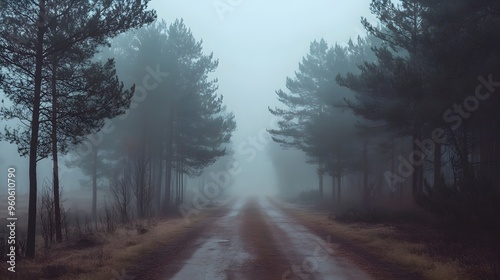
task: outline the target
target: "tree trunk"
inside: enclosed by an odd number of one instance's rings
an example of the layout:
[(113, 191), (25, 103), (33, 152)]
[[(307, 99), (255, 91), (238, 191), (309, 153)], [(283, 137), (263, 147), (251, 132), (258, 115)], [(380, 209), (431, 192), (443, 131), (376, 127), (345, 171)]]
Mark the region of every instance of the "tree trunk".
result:
[(45, 11), (45, 0), (38, 0), (40, 10), (38, 18), (39, 23), (37, 33), (34, 85), (33, 107), (32, 111), (31, 126), (30, 151), (29, 156), (29, 183), (30, 187), (29, 198), (28, 221), (26, 252), (26, 256), (32, 258), (35, 256), (36, 223), (37, 205), (37, 162), (39, 123), (41, 96), (42, 73), (43, 55), (43, 39), (45, 31), (44, 25), (43, 27)]
[(463, 173), (463, 183), (466, 188), (472, 188), (474, 183), (474, 177), (473, 173), (469, 159), (469, 144), (468, 146), (469, 133), (468, 128), (466, 124), (462, 124), (463, 133), (463, 137), (461, 138), (460, 149), (461, 152), (459, 153), (461, 165)]
[(152, 171), (154, 167), (154, 162), (152, 158), (152, 147), (151, 138), (148, 138), (147, 161), (146, 163), (148, 180), (147, 187), (147, 203), (146, 216), (151, 217), (152, 212), (153, 208), (151, 204), (152, 204), (152, 198), (151, 194), (153, 193), (153, 173)]
[(92, 163), (93, 161), (92, 168), (92, 210), (91, 215), (93, 220), (97, 222), (97, 161), (98, 151), (97, 146), (94, 146), (92, 150)]
[(363, 195), (364, 200), (364, 204), (365, 208), (369, 208), (369, 197), (368, 178), (368, 161), (367, 140), (365, 140), (363, 150), (363, 191), (364, 197)]
[[(412, 164), (413, 168), (414, 168), (412, 176), (412, 188), (413, 198), (415, 202), (419, 201), (423, 193), (422, 188), (422, 180), (421, 176), (423, 170), (422, 165), (416, 165)], [(415, 140), (419, 139), (419, 138), (415, 132), (412, 139), (412, 151), (418, 151), (421, 149), (416, 145)]]
[(143, 137), (143, 141), (141, 157), (141, 171), (142, 169), (141, 180), (142, 184), (141, 185), (141, 197), (142, 201), (141, 205), (142, 209), (142, 218), (143, 218), (147, 217), (148, 213), (149, 203), (148, 192), (149, 194), (149, 177), (148, 170), (149, 160), (147, 154), (148, 153), (147, 148), (147, 143), (146, 134), (144, 133)]
[[(391, 142), (391, 172), (392, 174), (396, 174), (396, 155), (395, 142), (393, 139)], [(390, 194), (391, 201), (393, 200), (395, 192), (395, 185), (394, 185), (390, 187), (391, 195)]]
[(167, 155), (165, 162), (165, 185), (164, 202), (163, 209), (164, 207), (164, 211), (165, 215), (169, 210), (170, 208), (171, 194), (171, 180), (172, 176), (171, 169), (171, 159), (169, 155)]
[(338, 171), (337, 182), (337, 202), (340, 207), (341, 201), (341, 181), (342, 175), (340, 170)]
[(335, 173), (333, 169), (331, 177), (332, 181), (331, 188), (331, 196), (332, 202), (331, 200), (332, 209), (332, 213), (334, 212), (335, 206), (336, 197), (335, 192)]
[[(495, 130), (496, 132), (496, 136), (494, 140), (495, 142), (495, 155), (496, 153), (494, 165), (496, 171), (500, 170), (500, 114), (497, 114), (497, 118)], [(500, 193), (500, 172), (495, 172), (496, 174), (496, 185), (497, 193)]]
[(57, 109), (58, 111), (57, 102), (58, 102), (57, 97), (56, 79), (57, 73), (57, 58), (54, 56), (52, 67), (51, 87), (52, 97), (51, 124), (52, 125), (51, 130), (52, 152), (53, 164), (53, 185), (54, 207), (55, 228), (56, 242), (60, 243), (62, 240), (61, 215), (60, 202), (60, 188), (59, 184), (58, 163), (58, 154), (57, 129), (58, 125), (57, 120)]
[[(403, 139), (399, 138), (398, 139), (397, 152), (395, 152), (399, 155), (403, 153)], [(401, 205), (403, 202), (403, 182), (398, 182), (397, 184), (399, 185), (400, 201)]]
[(165, 175), (165, 182), (164, 205), (164, 213), (167, 214), (171, 206), (172, 192), (173, 189), (171, 184), (172, 178), (173, 148), (174, 126), (174, 112), (172, 104), (171, 105), (169, 117), (167, 121), (168, 125), (166, 133), (166, 146)]
[[(158, 158), (158, 167), (157, 171), (158, 171), (157, 177), (158, 175), (157, 182), (157, 195), (156, 199), (157, 209), (158, 213), (161, 213), (161, 194), (162, 190), (161, 190), (163, 175), (163, 160), (161, 152)], [(160, 151), (162, 150), (162, 146), (160, 142)]]
[(324, 202), (323, 201), (323, 171), (321, 169), (321, 165), (318, 169), (318, 173), (317, 171), (319, 182), (319, 189), (320, 203)]
[(185, 184), (185, 178), (184, 173), (181, 173), (181, 179), (182, 183), (181, 188), (181, 198), (180, 202), (182, 203), (184, 200)]
[(181, 175), (182, 177), (181, 169), (180, 171), (181, 166), (180, 159), (179, 160), (177, 163), (178, 168), (177, 175), (177, 192), (176, 196), (177, 196), (176, 206), (179, 205), (180, 201), (181, 192), (182, 180)]
[(179, 133), (176, 138), (176, 145), (177, 149), (176, 154), (177, 154), (176, 169), (177, 170), (176, 181), (177, 186), (176, 189), (176, 206), (180, 205), (182, 197), (183, 181), (183, 171), (182, 173), (183, 165), (183, 158), (182, 143), (181, 136)]

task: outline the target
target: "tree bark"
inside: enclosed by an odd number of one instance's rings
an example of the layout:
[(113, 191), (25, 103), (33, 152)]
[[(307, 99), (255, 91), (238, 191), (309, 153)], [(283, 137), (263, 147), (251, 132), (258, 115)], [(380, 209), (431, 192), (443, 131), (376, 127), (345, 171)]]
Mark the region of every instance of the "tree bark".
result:
[[(496, 135), (494, 142), (495, 144), (495, 159), (494, 166), (496, 171), (500, 170), (500, 114), (497, 114), (497, 119), (495, 127)], [(495, 181), (496, 185), (497, 193), (500, 193), (500, 172), (496, 172), (496, 179)]]
[(164, 202), (163, 206), (164, 212), (164, 214), (168, 213), (169, 209), (170, 209), (171, 193), (171, 177), (172, 179), (171, 166), (172, 162), (170, 156), (170, 152), (166, 154), (165, 165), (165, 185)]
[(57, 59), (54, 55), (52, 66), (51, 88), (52, 94), (51, 127), (52, 154), (53, 162), (53, 185), (54, 207), (55, 228), (56, 242), (60, 243), (62, 240), (61, 215), (60, 202), (60, 188), (59, 184), (58, 163), (58, 153), (57, 130), (58, 125), (57, 120), (57, 115), (58, 105), (56, 84), (57, 80)]
[(321, 169), (321, 165), (318, 169), (318, 173), (317, 171), (319, 182), (319, 187), (320, 203), (324, 202), (323, 201), (323, 171)]
[(93, 220), (97, 222), (97, 161), (98, 151), (97, 146), (94, 146), (92, 150), (92, 163), (93, 161), (92, 168), (92, 210), (91, 215)]
[[(422, 196), (423, 192), (422, 187), (422, 180), (423, 170), (422, 165), (416, 165), (412, 164), (413, 168), (414, 168), (412, 176), (412, 188), (413, 198), (415, 202), (418, 202)], [(420, 149), (417, 144), (416, 146), (415, 140), (419, 139), (419, 138), (415, 132), (412, 139), (412, 151), (420, 151)]]
[(29, 155), (29, 183), (30, 187), (29, 198), (28, 221), (27, 237), (26, 252), (26, 256), (32, 258), (35, 256), (36, 223), (37, 205), (37, 159), (38, 145), (39, 121), (41, 97), (42, 69), (43, 63), (43, 39), (45, 32), (44, 22), (45, 8), (45, 0), (38, 0), (40, 10), (38, 17), (39, 24), (37, 32), (35, 67), (34, 86), (33, 106), (31, 122), (30, 152)]
[(466, 123), (462, 125), (463, 133), (461, 140), (460, 138), (461, 141), (459, 145), (460, 146), (459, 151), (460, 160), (463, 174), (462, 173), (463, 179), (463, 184), (468, 188), (472, 188), (474, 183), (474, 176), (469, 159), (469, 154), (470, 152), (468, 143), (469, 135), (469, 131)]
[[(171, 182), (172, 182), (172, 175), (173, 153), (174, 131), (174, 99), (172, 95), (169, 99), (170, 103), (169, 113), (167, 122), (167, 126), (165, 138), (166, 142), (165, 149), (166, 149), (165, 170), (165, 182), (164, 205), (164, 214), (166, 214), (170, 211), (172, 196), (172, 190), (173, 190)], [(175, 93), (175, 90), (171, 91)]]
[(335, 206), (336, 197), (335, 192), (335, 179), (334, 170), (332, 170), (332, 174), (331, 177), (332, 181), (331, 188), (331, 196), (332, 202), (331, 200), (332, 209), (332, 213), (334, 212)]
[[(163, 162), (162, 153), (160, 152), (158, 159), (158, 166), (157, 173), (158, 171), (157, 177), (158, 175), (157, 182), (157, 198), (156, 196), (157, 209), (158, 213), (161, 213), (161, 194), (162, 190), (161, 190), (163, 175)], [(162, 151), (162, 146), (160, 142), (160, 151)]]
[(342, 175), (340, 170), (338, 171), (337, 182), (337, 202), (340, 207), (341, 201), (341, 181)]
[(363, 191), (364, 197), (363, 195), (364, 201), (364, 205), (367, 209), (369, 206), (369, 197), (368, 178), (368, 160), (367, 141), (364, 142), (363, 153)]

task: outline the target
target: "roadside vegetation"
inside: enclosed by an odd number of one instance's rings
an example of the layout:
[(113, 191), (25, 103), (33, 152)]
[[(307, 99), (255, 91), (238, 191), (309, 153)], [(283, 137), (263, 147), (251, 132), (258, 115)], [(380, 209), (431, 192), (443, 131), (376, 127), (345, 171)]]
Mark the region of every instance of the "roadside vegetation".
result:
[(494, 280), (500, 276), (500, 266), (498, 262), (498, 237), (493, 233), (488, 233), (449, 226), (441, 223), (423, 210), (416, 212), (397, 213), (379, 212), (364, 213), (348, 211), (340, 215), (333, 215), (315, 203), (311, 203), (310, 192), (306, 192), (287, 202), (276, 202), (298, 221), (322, 237), (330, 236), (335, 247), (339, 248), (341, 254), (350, 258), (364, 267), (369, 267), (373, 270), (374, 263), (369, 259), (363, 259), (363, 255), (367, 254), (383, 260), (396, 267), (421, 275), (424, 279), (435, 280), (455, 279)]
[[(231, 138), (236, 126), (233, 113), (227, 110), (218, 91), (217, 78), (211, 78), (219, 63), (212, 54), (204, 54), (202, 40), (197, 40), (181, 18), (172, 22), (156, 21), (156, 11), (148, 9), (149, 0), (106, 1), (102, 0), (83, 1), (71, 0), (39, 0), (35, 1), (3, 1), (0, 5), (0, 89), (1, 94), (0, 119), (5, 125), (0, 134), (0, 140), (17, 145), (20, 155), (29, 159), (29, 199), (17, 205), (17, 209), (28, 209), (27, 228), (18, 227), (17, 265), (23, 266), (24, 257), (35, 258), (33, 264), (45, 256), (54, 254), (48, 251), (62, 249), (66, 241), (73, 238), (84, 240), (83, 234), (87, 236), (90, 247), (103, 247), (107, 240), (103, 235), (128, 232), (138, 226), (138, 231), (145, 230), (144, 221), (163, 218), (178, 212), (178, 208), (186, 199), (186, 178), (200, 178), (209, 166), (219, 160), (224, 166), (231, 149)], [(79, 183), (86, 191), (85, 198), (91, 198), (89, 211), (83, 216), (64, 207), (60, 173), (62, 163), (83, 173), (86, 178)], [(40, 187), (36, 162), (48, 158), (52, 163), (52, 176)], [(208, 206), (215, 197), (206, 198), (203, 194)], [(189, 211), (192, 204), (183, 206)], [(125, 232), (119, 225), (127, 225)], [(204, 188), (201, 184), (193, 189)], [(142, 222), (132, 225), (133, 220)]]
[[(275, 143), (271, 147), (271, 158), (278, 173), (289, 177), (280, 184), (281, 196), (308, 204), (308, 208), (328, 212), (320, 219), (310, 218), (341, 236), (350, 237), (377, 254), (391, 261), (419, 271), (429, 279), (499, 279), (500, 223), (500, 175), (500, 121), (498, 111), (500, 105), (499, 38), (496, 34), (500, 31), (500, 6), (492, 1), (373, 0), (369, 7), (378, 22), (372, 23), (365, 18), (361, 19), (367, 34), (350, 40), (347, 45), (333, 44), (319, 38), (311, 42), (309, 51), (300, 62), (294, 76), (286, 78), (286, 88), (275, 92), (280, 105), (268, 109), (278, 120), (278, 127), (269, 130)], [(315, 167), (318, 180), (306, 186), (308, 190), (297, 195), (288, 186), (302, 175), (286, 171), (290, 166), (277, 150), (282, 148), (301, 151), (306, 162)], [(327, 216), (335, 222), (326, 221)]]
[[(56, 242), (54, 228), (47, 219), (41, 219), (42, 234), (37, 236), (36, 256), (34, 259), (22, 257), (18, 259), (19, 263), (16, 267), (16, 273), (9, 274), (7, 279), (29, 280), (36, 279), (78, 279), (82, 280), (99, 279), (107, 280), (112, 279), (129, 279), (123, 277), (136, 275), (135, 267), (142, 261), (140, 257), (146, 257), (152, 254), (157, 256), (159, 250), (165, 251), (162, 246), (171, 246), (177, 244), (179, 240), (199, 226), (202, 221), (207, 219), (213, 211), (208, 209), (203, 213), (191, 218), (189, 224), (179, 215), (173, 215), (169, 217), (140, 219), (132, 218), (125, 223), (121, 222), (116, 212), (111, 209), (106, 209), (98, 214), (98, 219), (93, 221), (89, 215), (79, 216), (69, 212), (62, 215), (68, 223), (63, 223), (63, 238), (61, 242)], [(0, 243), (0, 252), (2, 256), (6, 255), (7, 245), (3, 238)], [(7, 270), (7, 263), (2, 261), (0, 269)], [(24, 238), (20, 236), (17, 240), (26, 242)], [(46, 210), (39, 210), (43, 213), (47, 214)]]

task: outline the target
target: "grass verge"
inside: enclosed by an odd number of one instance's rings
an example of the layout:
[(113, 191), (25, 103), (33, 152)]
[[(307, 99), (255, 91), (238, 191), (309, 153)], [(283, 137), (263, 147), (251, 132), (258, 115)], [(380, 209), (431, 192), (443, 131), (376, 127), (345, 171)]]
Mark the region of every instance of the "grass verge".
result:
[(406, 238), (400, 238), (403, 234), (393, 225), (388, 224), (342, 223), (330, 220), (328, 214), (309, 209), (305, 209), (297, 205), (281, 202), (277, 202), (282, 208), (299, 222), (315, 232), (327, 233), (342, 240), (348, 241), (358, 248), (357, 252), (362, 251), (368, 252), (396, 266), (422, 276), (426, 279), (433, 280), (445, 280), (476, 279), (471, 273), (472, 268), (465, 267), (456, 259), (442, 257), (437, 257), (435, 253), (429, 253), (429, 245), (421, 241), (413, 241)]
[[(153, 252), (163, 245), (171, 243), (185, 234), (213, 212), (209, 210), (190, 218), (190, 223), (186, 224), (182, 217), (171, 218), (154, 221), (139, 221), (135, 224), (143, 224), (147, 232), (139, 231), (135, 226), (120, 226), (113, 234), (107, 234), (103, 232), (96, 232), (71, 238), (63, 243), (53, 245), (49, 248), (38, 247), (35, 259), (24, 258), (16, 263), (16, 273), (7, 272), (7, 263), (1, 262), (0, 268), (2, 279), (30, 280), (37, 279), (83, 280), (116, 279), (128, 279), (127, 270), (137, 264), (141, 257)], [(43, 241), (40, 236), (36, 243), (43, 245)]]

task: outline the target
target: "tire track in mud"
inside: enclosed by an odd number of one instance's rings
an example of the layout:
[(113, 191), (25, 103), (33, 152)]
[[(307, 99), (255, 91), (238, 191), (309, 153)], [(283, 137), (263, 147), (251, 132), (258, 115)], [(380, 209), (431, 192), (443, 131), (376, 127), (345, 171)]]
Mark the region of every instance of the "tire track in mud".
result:
[(339, 249), (339, 244), (331, 240), (330, 236), (326, 235), (318, 235), (304, 227), (303, 225), (292, 218), (273, 202), (271, 198), (267, 197), (263, 197), (258, 200), (260, 209), (264, 214), (266, 221), (270, 224), (276, 241), (276, 245), (285, 255), (289, 264), (287, 269), (283, 271), (280, 279), (293, 280), (372, 280), (373, 278), (360, 267), (345, 258)]
[(177, 239), (159, 247), (155, 252), (142, 257), (139, 265), (131, 272), (136, 279), (215, 280), (277, 280), (281, 279), (292, 280), (331, 280), (372, 279), (358, 266), (354, 265), (342, 256), (344, 252), (338, 250), (308, 229), (268, 198), (258, 197), (240, 198), (232, 203), (220, 208), (195, 224)]
[(329, 236), (331, 242), (339, 245), (338, 252), (351, 261), (356, 264), (376, 279), (391, 280), (398, 280), (402, 279), (413, 280), (417, 280), (424, 279), (424, 277), (418, 273), (407, 270), (406, 269), (382, 259), (371, 251), (368, 250), (356, 242), (341, 236), (335, 235), (335, 233), (328, 229), (323, 225), (319, 225), (311, 223), (296, 215), (293, 210), (291, 210), (279, 202), (271, 199), (270, 202), (297, 223), (302, 225), (312, 232), (320, 236)]
[[(240, 226), (240, 235), (245, 245), (245, 249), (253, 254), (254, 258), (242, 267), (242, 274), (246, 276), (246, 279), (278, 280), (282, 278), (283, 273), (288, 269), (288, 264), (286, 258), (276, 245), (277, 243), (271, 226), (266, 219), (262, 211), (256, 198), (252, 197), (248, 201), (241, 216), (242, 222)], [(231, 277), (227, 279), (242, 279)]]
[(154, 251), (140, 257), (140, 260), (131, 268), (127, 269), (127, 275), (131, 277), (135, 280), (146, 280), (169, 279), (169, 275), (174, 276), (182, 267), (178, 260), (188, 259), (196, 251), (197, 247), (196, 241), (217, 220), (229, 213), (230, 207), (225, 206), (218, 209), (210, 210), (214, 212), (206, 218), (194, 224), (188, 225), (188, 229), (182, 234), (173, 239), (166, 244), (160, 246)]

